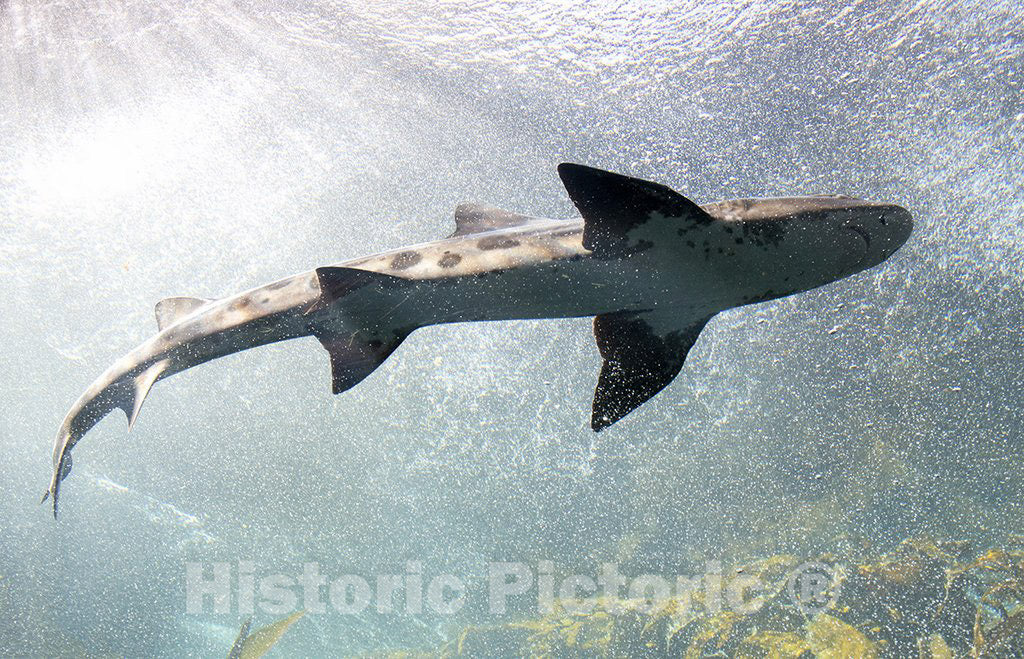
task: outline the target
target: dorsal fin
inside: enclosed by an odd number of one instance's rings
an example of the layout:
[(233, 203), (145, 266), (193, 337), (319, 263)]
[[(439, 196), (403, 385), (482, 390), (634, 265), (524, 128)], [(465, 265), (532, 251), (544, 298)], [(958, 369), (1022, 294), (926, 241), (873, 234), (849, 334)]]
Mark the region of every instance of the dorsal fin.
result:
[(160, 331), (212, 301), (208, 299), (185, 297), (170, 297), (159, 301), (155, 307), (155, 311), (158, 327)]
[(522, 226), (531, 222), (541, 220), (541, 218), (532, 217), (493, 207), (474, 203), (462, 203), (456, 209), (455, 214), (456, 230), (449, 238), (496, 230)]
[(712, 223), (714, 219), (696, 204), (664, 185), (571, 163), (563, 163), (558, 166), (559, 175), (570, 197), (584, 219), (583, 246), (600, 258), (613, 258), (628, 255), (651, 245), (628, 235), (653, 220), (657, 230), (648, 233), (680, 236), (695, 227)]

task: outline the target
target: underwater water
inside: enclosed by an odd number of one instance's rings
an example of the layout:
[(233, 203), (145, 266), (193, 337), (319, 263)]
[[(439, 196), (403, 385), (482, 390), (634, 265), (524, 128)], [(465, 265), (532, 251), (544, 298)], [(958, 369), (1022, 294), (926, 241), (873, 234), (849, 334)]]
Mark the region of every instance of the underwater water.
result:
[[(496, 612), (490, 601), (495, 564), (517, 563), (533, 576), (594, 575), (609, 562), (628, 575), (687, 575), (784, 554), (868, 562), (913, 538), (968, 541), (977, 553), (1024, 534), (1024, 467), (1019, 457), (1024, 423), (1024, 102), (1024, 39), (1018, 2), (277, 2), (0, 2), (0, 394), (0, 656), (226, 656), (244, 619), (262, 626), (303, 607), (298, 577), (312, 564), (326, 577), (356, 576), (374, 588), (369, 606), (309, 612), (282, 637), (273, 656), (338, 656), (442, 647), (472, 625), (496, 625), (540, 616), (536, 587)], [(661, 394), (600, 435), (589, 430), (590, 407), (600, 362), (588, 319), (475, 323), (422, 328), (358, 388), (332, 397), (327, 355), (312, 337), (228, 356), (157, 384), (130, 436), (118, 411), (78, 444), (56, 522), (38, 501), (50, 478), (52, 438), (69, 406), (104, 369), (156, 331), (152, 305), (167, 296), (222, 297), (314, 267), (450, 235), (455, 205), (470, 199), (546, 218), (577, 215), (554, 170), (565, 160), (662, 182), (699, 203), (728, 198), (838, 193), (901, 204), (915, 216), (915, 233), (899, 252), (876, 268), (804, 294), (720, 313), (705, 328), (680, 376)], [(463, 585), (461, 606), (382, 606), (379, 575)], [(225, 609), (188, 607), (191, 565), (213, 580), (217, 563), (231, 569), (232, 596)], [(272, 593), (267, 576), (283, 574), (290, 597)], [(247, 613), (243, 572), (258, 585)]]

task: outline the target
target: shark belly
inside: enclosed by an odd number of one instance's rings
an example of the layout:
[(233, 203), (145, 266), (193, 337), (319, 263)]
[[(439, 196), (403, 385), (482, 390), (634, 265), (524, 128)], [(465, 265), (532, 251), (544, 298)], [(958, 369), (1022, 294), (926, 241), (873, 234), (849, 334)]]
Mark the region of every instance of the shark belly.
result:
[(455, 210), (456, 231), (447, 238), (319, 268), (218, 301), (181, 297), (164, 299), (155, 307), (159, 333), (114, 363), (76, 401), (61, 424), (54, 445), (52, 478), (44, 499), (52, 497), (55, 517), (60, 483), (71, 470), (71, 449), (92, 426), (115, 407), (126, 411), (130, 428), (154, 382), (218, 357), (283, 340), (310, 335), (318, 339), (330, 357), (333, 393), (341, 393), (367, 378), (416, 328), (436, 324), (494, 320), (593, 317), (594, 337), (602, 359), (590, 422), (595, 431), (608, 427), (658, 393), (677, 376), (705, 324), (719, 311), (815, 288), (881, 263), (905, 242), (913, 226), (909, 213), (898, 206), (833, 195), (760, 200), (729, 200), (700, 206), (664, 185), (563, 162), (558, 175), (582, 218), (568, 221), (538, 218), (475, 204), (463, 204)]
[(423, 324), (433, 324), (474, 321), (585, 317), (612, 310), (633, 308), (642, 303), (644, 298), (642, 287), (625, 286), (617, 280), (615, 264), (603, 263), (588, 258), (531, 264), (491, 273), (433, 280), (422, 288)]

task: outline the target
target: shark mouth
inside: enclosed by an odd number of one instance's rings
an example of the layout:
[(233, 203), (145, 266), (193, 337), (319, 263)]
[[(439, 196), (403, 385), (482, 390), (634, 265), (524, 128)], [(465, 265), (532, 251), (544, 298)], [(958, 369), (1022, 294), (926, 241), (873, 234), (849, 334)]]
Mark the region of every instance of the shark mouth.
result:
[(871, 244), (871, 237), (869, 232), (862, 227), (854, 224), (852, 224), (845, 227), (860, 236), (864, 242), (864, 248), (863, 253), (856, 267), (860, 267), (864, 262), (868, 255)]

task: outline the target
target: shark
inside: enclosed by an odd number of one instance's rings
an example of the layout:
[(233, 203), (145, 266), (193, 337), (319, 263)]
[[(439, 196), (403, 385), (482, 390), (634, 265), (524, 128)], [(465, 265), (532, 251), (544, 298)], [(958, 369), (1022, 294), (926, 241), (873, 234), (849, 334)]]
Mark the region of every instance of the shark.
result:
[(908, 239), (914, 227), (910, 212), (897, 205), (838, 195), (735, 199), (699, 205), (663, 184), (576, 164), (558, 165), (559, 178), (581, 217), (574, 219), (546, 219), (477, 204), (462, 204), (455, 210), (455, 232), (445, 239), (396, 249), (308, 271), (222, 299), (171, 297), (155, 305), (158, 333), (115, 362), (75, 401), (60, 426), (53, 450), (53, 474), (42, 501), (50, 497), (56, 518), (61, 483), (71, 472), (73, 447), (91, 428), (116, 407), (126, 412), (130, 431), (151, 388), (159, 380), (217, 358), (272, 342), (314, 336), (329, 354), (333, 394), (344, 393), (371, 375), (417, 328), (448, 323), (526, 319), (593, 317), (593, 332), (602, 361), (594, 395), (590, 424), (596, 432), (611, 426), (660, 392), (676, 378), (705, 325), (719, 312), (820, 287), (882, 263)]

